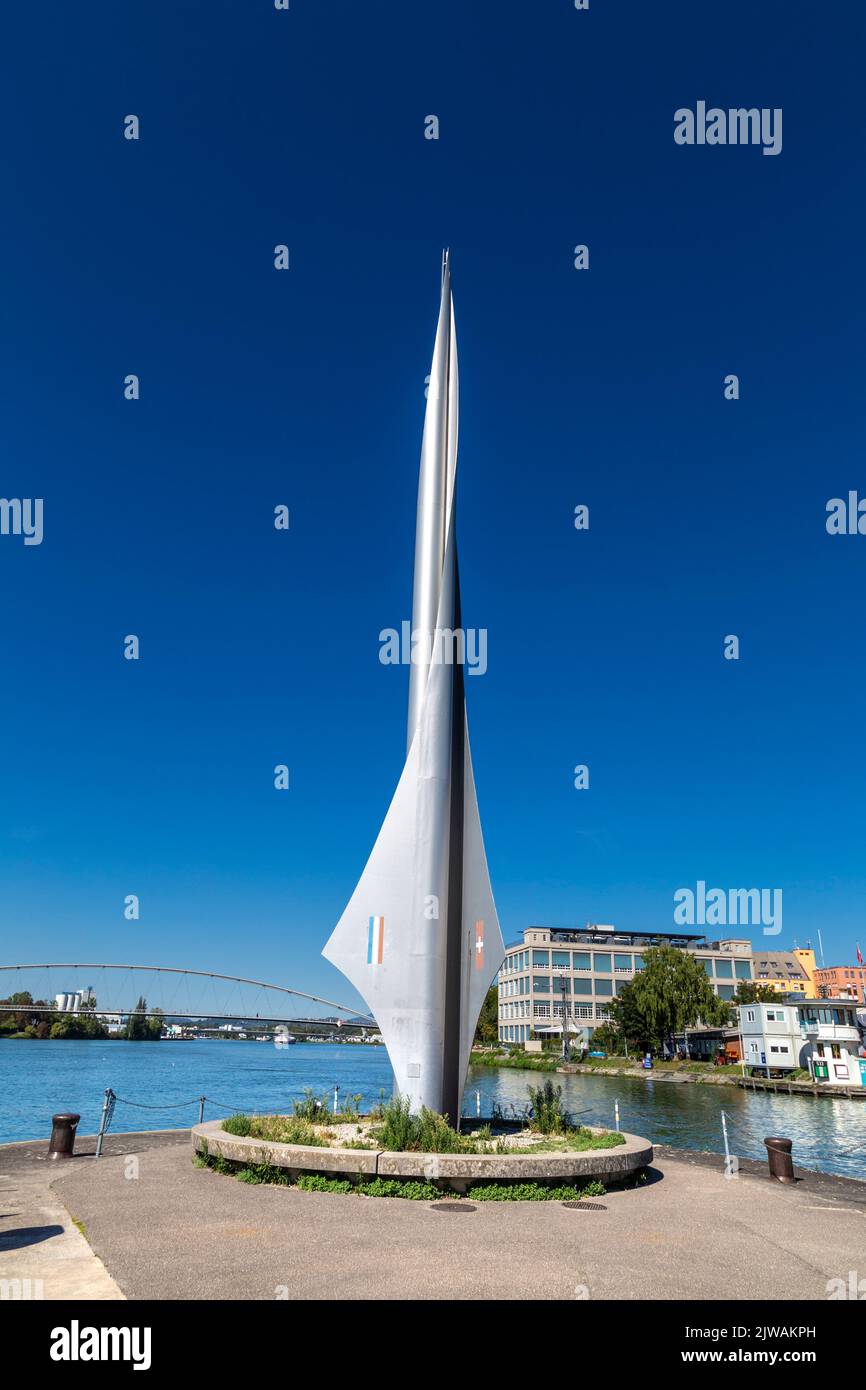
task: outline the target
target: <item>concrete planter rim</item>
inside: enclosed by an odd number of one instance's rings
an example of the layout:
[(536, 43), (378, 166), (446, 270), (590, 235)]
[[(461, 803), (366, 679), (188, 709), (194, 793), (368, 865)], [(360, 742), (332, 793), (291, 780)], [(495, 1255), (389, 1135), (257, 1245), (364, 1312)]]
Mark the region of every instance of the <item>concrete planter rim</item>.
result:
[(634, 1175), (653, 1161), (653, 1147), (647, 1139), (624, 1132), (624, 1143), (613, 1148), (568, 1152), (496, 1154), (441, 1154), (426, 1152), (391, 1152), (381, 1149), (356, 1149), (289, 1144), (271, 1140), (231, 1135), (222, 1130), (222, 1119), (195, 1125), (191, 1132), (194, 1151), (200, 1152), (206, 1147), (210, 1156), (219, 1156), (230, 1162), (261, 1162), (294, 1171), (370, 1177), (376, 1176), (464, 1183), (474, 1180), (525, 1180), (605, 1177), (610, 1181)]

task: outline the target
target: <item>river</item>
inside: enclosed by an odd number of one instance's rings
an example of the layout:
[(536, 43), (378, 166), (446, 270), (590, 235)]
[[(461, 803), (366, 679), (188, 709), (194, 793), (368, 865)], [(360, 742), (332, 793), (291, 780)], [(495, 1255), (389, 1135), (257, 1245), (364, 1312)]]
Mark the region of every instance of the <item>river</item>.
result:
[[(67, 1109), (81, 1113), (81, 1133), (96, 1131), (105, 1088), (110, 1086), (119, 1098), (111, 1128), (116, 1131), (186, 1127), (198, 1118), (197, 1097), (206, 1095), (206, 1119), (235, 1111), (286, 1111), (308, 1085), (321, 1095), (338, 1084), (345, 1095), (360, 1094), (363, 1110), (391, 1092), (392, 1075), (384, 1047), (371, 1045), (299, 1043), (282, 1049), (267, 1043), (224, 1041), (163, 1042), (15, 1040), (0, 1041), (0, 1142), (48, 1137), (52, 1113)], [(732, 1153), (740, 1157), (764, 1159), (763, 1137), (780, 1133), (794, 1139), (794, 1161), (801, 1166), (866, 1180), (866, 1102), (745, 1092), (737, 1087), (675, 1083), (661, 1080), (568, 1074), (553, 1076), (569, 1109), (584, 1123), (614, 1125), (614, 1101), (619, 1100), (622, 1128), (675, 1148), (723, 1152), (721, 1109), (727, 1112)], [(527, 1104), (527, 1087), (544, 1081), (545, 1074), (474, 1067), (466, 1086), (465, 1113), (474, 1114), (479, 1090), (482, 1114), (489, 1115), (495, 1102), (505, 1110)]]

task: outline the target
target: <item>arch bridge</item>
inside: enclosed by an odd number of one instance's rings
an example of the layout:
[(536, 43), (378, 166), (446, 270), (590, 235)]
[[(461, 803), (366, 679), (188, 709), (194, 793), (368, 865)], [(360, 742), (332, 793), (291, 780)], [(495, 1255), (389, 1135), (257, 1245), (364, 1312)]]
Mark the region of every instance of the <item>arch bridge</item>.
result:
[[(229, 1027), (286, 1026), (293, 1032), (316, 1036), (328, 1035), (337, 1030), (354, 1036), (379, 1032), (374, 1020), (354, 1008), (293, 988), (226, 974), (180, 967), (105, 963), (53, 963), (0, 965), (0, 1018), (11, 1013), (27, 1016), (34, 1023), (52, 1016), (87, 1013), (114, 1020), (161, 1014), (166, 1025), (188, 1020), (202, 1034), (215, 1034)], [(32, 1002), (20, 1001), (26, 993)], [(308, 1012), (301, 1014), (302, 1000)]]

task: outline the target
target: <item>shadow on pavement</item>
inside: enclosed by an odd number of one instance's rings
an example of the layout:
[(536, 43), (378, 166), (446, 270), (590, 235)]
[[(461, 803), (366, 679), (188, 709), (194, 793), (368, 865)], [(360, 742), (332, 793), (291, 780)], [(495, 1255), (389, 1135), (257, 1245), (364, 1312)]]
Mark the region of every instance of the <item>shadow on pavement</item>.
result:
[(53, 1225), (16, 1228), (0, 1233), (0, 1250), (18, 1249), (34, 1245), (63, 1233), (64, 1227), (60, 1225)]

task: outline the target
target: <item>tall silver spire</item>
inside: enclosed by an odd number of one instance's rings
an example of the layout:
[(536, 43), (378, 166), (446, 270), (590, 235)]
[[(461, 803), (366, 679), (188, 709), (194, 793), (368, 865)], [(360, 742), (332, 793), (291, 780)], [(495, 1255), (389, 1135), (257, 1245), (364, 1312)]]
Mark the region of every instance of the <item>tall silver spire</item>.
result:
[(449, 252), (444, 252), (439, 316), (427, 397), (418, 491), (407, 757), (394, 797), (364, 872), (322, 954), (345, 974), (367, 1003), (382, 1030), (400, 1093), (457, 1122), (473, 1036), (483, 1000), (504, 958), (504, 948), (490, 884), (478, 810), (466, 721), (462, 656), (460, 596), (456, 544), (456, 477), (459, 401), (457, 353)]

